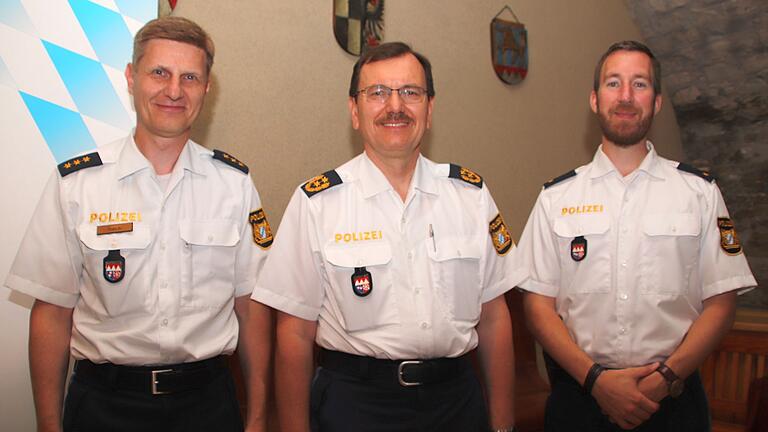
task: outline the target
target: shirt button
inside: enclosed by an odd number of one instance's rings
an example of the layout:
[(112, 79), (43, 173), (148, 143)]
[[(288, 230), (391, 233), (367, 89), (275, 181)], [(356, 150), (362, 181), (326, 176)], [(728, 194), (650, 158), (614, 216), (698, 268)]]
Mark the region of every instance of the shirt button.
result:
[(421, 290), (421, 288), (419, 287), (415, 287), (414, 292), (416, 294), (420, 294)]
[(626, 328), (623, 327), (619, 329), (619, 333), (623, 335), (624, 334), (626, 333)]
[(207, 239), (209, 242), (213, 241), (214, 238), (213, 235), (209, 235), (207, 238)]
[(168, 284), (167, 281), (162, 281), (160, 285), (161, 285), (162, 288), (167, 288)]
[(623, 267), (627, 267), (627, 263), (626, 262), (622, 262), (621, 265)]
[(407, 257), (409, 260), (413, 260), (413, 254), (412, 252), (408, 252)]
[(166, 246), (165, 242), (161, 242), (159, 246), (160, 250), (165, 250)]
[(620, 294), (619, 298), (622, 300), (626, 301), (627, 300), (629, 296), (625, 293), (621, 293), (623, 294)]
[(427, 322), (422, 322), (420, 325), (421, 328), (423, 329), (427, 329), (429, 326)]
[(164, 327), (168, 325), (168, 319), (163, 319), (162, 322), (162, 326)]
[(405, 224), (406, 220), (406, 218), (407, 217), (403, 216), (401, 218), (401, 224)]

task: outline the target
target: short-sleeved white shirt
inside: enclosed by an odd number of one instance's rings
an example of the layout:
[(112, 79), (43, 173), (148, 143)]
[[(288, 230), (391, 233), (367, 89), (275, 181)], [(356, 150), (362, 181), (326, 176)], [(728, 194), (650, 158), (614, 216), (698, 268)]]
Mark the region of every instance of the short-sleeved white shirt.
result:
[[(508, 250), (502, 255), (497, 250), (489, 232), (489, 224), (499, 213), (487, 187), (449, 177), (450, 164), (437, 164), (420, 156), (404, 203), (380, 171), (364, 153), (335, 170), (342, 182), (310, 197), (301, 187), (296, 190), (285, 212), (275, 243), (252, 296), (256, 300), (306, 320), (318, 321), (316, 340), (320, 347), (359, 355), (393, 359), (455, 357), (471, 351), (477, 344), (476, 328), (483, 303), (492, 300), (518, 284), (526, 274), (517, 264), (513, 242), (504, 227), (500, 245), (508, 241)], [(354, 293), (351, 277), (362, 268), (371, 274), (372, 290), (364, 297)]]
[[(103, 164), (71, 172), (63, 177), (55, 172), (46, 186), (5, 284), (10, 288), (62, 307), (74, 307), (71, 352), (76, 359), (131, 365), (171, 364), (198, 360), (232, 352), (237, 344), (238, 322), (233, 310), (235, 297), (250, 294), (267, 252), (255, 244), (249, 219), (250, 212), (261, 208), (259, 197), (251, 179), (246, 173), (213, 158), (213, 152), (191, 141), (186, 143), (164, 189), (150, 164), (130, 137), (99, 148), (98, 154)], [(113, 249), (125, 259), (122, 280), (113, 283), (107, 280), (104, 260)], [(99, 227), (119, 227), (115, 234), (98, 234)]]
[(525, 290), (556, 298), (556, 309), (577, 345), (595, 361), (606, 367), (631, 367), (664, 360), (677, 348), (691, 325), (701, 313), (704, 299), (729, 291), (756, 285), (743, 253), (730, 255), (722, 248), (718, 218), (728, 218), (728, 212), (716, 184), (694, 174), (678, 169), (678, 163), (659, 157), (648, 141), (649, 152), (637, 170), (623, 178), (600, 148), (591, 163), (576, 169), (574, 175), (544, 189), (540, 194), (520, 240), (519, 253), (531, 277), (520, 286)]

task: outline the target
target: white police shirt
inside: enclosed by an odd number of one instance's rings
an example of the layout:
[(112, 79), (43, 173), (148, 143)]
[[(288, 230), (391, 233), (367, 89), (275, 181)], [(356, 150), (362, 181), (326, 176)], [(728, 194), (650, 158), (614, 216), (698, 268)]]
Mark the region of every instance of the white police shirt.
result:
[(556, 298), (556, 309), (577, 345), (596, 362), (606, 367), (624, 368), (665, 360), (679, 345), (691, 325), (701, 313), (704, 299), (733, 290), (756, 285), (740, 246), (718, 187), (703, 173), (696, 174), (684, 171), (685, 166), (658, 156), (651, 143), (647, 142), (648, 153), (637, 170), (623, 178), (600, 147), (591, 163), (549, 183), (540, 194), (522, 235), (519, 246), (520, 259), (530, 271), (530, 278), (520, 285), (524, 290)]
[(455, 357), (471, 351), (477, 344), (476, 325), (479, 319), (482, 305), (517, 285), (525, 276), (514, 255), (514, 244), (487, 188), (477, 174), (454, 165), (438, 164), (420, 156), (404, 203), (380, 170), (363, 153), (335, 170), (314, 178), (296, 190), (284, 214), (277, 239), (253, 293), (253, 299), (305, 320), (318, 321), (316, 340), (320, 346), (332, 350), (379, 358), (404, 359)]
[(227, 155), (214, 161), (214, 152), (188, 140), (178, 159), (165, 189), (160, 187), (154, 170), (130, 137), (99, 148), (99, 152), (66, 161), (49, 181), (32, 219), (5, 284), (12, 289), (62, 307), (74, 307), (71, 352), (75, 358), (129, 365), (153, 365), (195, 361), (233, 352), (237, 344), (238, 322), (233, 310), (235, 297), (250, 294), (272, 238), (262, 214), (259, 196), (245, 167)]

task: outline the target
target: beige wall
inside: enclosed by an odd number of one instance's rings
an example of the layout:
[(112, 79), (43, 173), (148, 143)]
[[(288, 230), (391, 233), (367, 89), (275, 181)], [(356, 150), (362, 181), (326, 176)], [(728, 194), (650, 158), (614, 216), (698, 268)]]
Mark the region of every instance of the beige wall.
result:
[[(425, 154), (436, 161), (457, 163), (475, 170), (485, 178), (514, 236), (518, 239), (542, 182), (589, 161), (601, 137), (588, 103), (593, 67), (602, 52), (614, 41), (640, 37), (622, 2), (605, 0), (515, 2), (511, 4), (518, 18), (526, 25), (529, 37), (529, 75), (521, 85), (507, 86), (496, 77), (490, 63), (490, 21), (506, 1), (388, 0), (385, 5), (385, 41), (403, 40), (429, 57), (433, 65), (437, 95), (433, 125), (425, 140)], [(194, 137), (209, 147), (227, 149), (249, 165), (274, 229), (278, 224), (293, 189), (305, 179), (338, 166), (361, 150), (355, 133), (350, 126), (346, 97), (351, 69), (356, 58), (345, 53), (335, 42), (332, 29), (332, 0), (311, 0), (203, 2), (189, 0), (180, 2), (175, 13), (196, 20), (211, 33), (217, 45), (214, 87)], [(679, 133), (671, 106), (666, 106), (655, 123), (654, 136), (658, 149), (667, 157), (678, 158), (682, 155)]]

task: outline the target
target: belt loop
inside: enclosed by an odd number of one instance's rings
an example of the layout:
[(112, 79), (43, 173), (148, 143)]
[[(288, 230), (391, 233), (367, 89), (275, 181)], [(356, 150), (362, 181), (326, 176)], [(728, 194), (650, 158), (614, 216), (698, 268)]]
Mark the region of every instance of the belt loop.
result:
[(107, 371), (106, 378), (107, 384), (110, 388), (114, 390), (118, 388), (119, 374), (120, 372), (118, 367), (110, 367)]
[(369, 378), (370, 374), (371, 358), (369, 357), (363, 357), (362, 360), (364, 360), (359, 362), (359, 371), (361, 375), (361, 377), (366, 379)]

